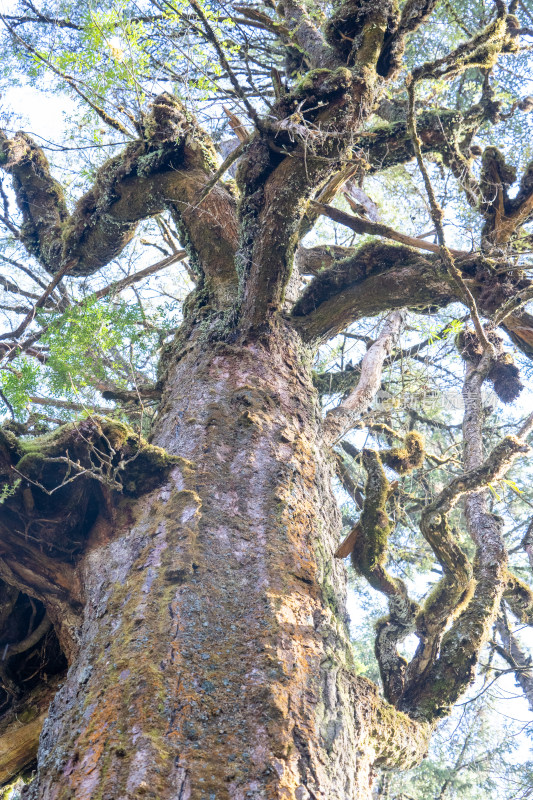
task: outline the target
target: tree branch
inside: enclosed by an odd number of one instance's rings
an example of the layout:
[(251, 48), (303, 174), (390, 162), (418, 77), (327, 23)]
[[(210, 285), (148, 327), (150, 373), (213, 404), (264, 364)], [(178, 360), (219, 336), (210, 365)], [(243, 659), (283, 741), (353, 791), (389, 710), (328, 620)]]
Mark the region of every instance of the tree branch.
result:
[(383, 365), (393, 346), (399, 334), (403, 318), (401, 312), (396, 311), (388, 316), (383, 325), (379, 336), (366, 353), (362, 360), (359, 381), (355, 387), (339, 406), (329, 411), (324, 422), (323, 431), (324, 441), (331, 446), (341, 438), (353, 427), (361, 413), (370, 405), (381, 384), (382, 372)]
[(107, 162), (98, 172), (92, 189), (81, 198), (72, 215), (68, 215), (61, 187), (50, 174), (48, 163), (41, 149), (24, 133), (9, 139), (3, 133), (0, 139), (0, 164), (13, 178), (16, 197), (24, 219), (21, 238), (25, 246), (49, 272), (54, 274), (67, 266), (72, 276), (92, 274), (117, 256), (131, 239), (140, 220), (170, 208), (187, 243), (189, 254), (198, 271), (206, 274), (208, 286), (221, 304), (227, 303), (231, 285), (235, 287), (237, 279), (234, 263), (237, 238), (235, 203), (229, 192), (218, 184), (198, 207), (197, 199), (216, 169), (215, 153), (206, 135), (178, 101), (166, 94), (155, 99), (150, 114), (143, 123), (148, 137), (129, 144), (121, 154)]
[[(481, 387), (490, 367), (491, 355), (487, 355), (477, 367), (470, 363), (463, 390), (465, 407), (464, 423), (465, 463), (468, 471), (454, 479), (422, 513), (421, 530), (439, 559), (452, 582), (460, 575), (459, 567), (465, 574), (455, 595), (464, 593), (470, 579), (470, 568), (447, 529), (447, 514), (462, 495), (467, 494), (466, 509), (468, 531), (476, 546), (476, 559), (474, 569), (475, 589), (449, 630), (442, 637), (438, 659), (425, 658), (427, 665), (424, 670), (417, 669), (400, 702), (400, 707), (415, 718), (434, 719), (448, 713), (449, 709), (472, 680), (480, 651), (486, 640), (508, 581), (506, 552), (499, 519), (487, 511), (483, 492), (476, 491), (505, 474), (518, 455), (529, 451), (528, 444), (514, 436), (506, 436), (482, 463), (482, 412)], [(439, 631), (431, 633), (433, 640), (440, 637), (448, 620), (441, 618)]]
[(363, 316), (373, 316), (386, 310), (409, 307), (445, 306), (457, 298), (457, 289), (432, 257), (425, 257), (413, 249), (402, 246), (390, 245), (377, 241), (362, 246), (351, 257), (336, 263), (316, 276), (304, 291), (292, 310), (291, 319), (306, 341), (329, 339)]
[[(368, 234), (388, 238), (414, 248), (426, 250), (430, 252), (436, 253), (440, 252), (440, 246), (396, 231), (389, 226), (356, 216), (351, 215), (331, 206), (313, 202), (313, 206), (321, 213), (334, 221), (344, 225), (359, 234)], [(458, 257), (469, 255), (465, 251), (455, 250), (451, 249), (450, 252)]]
[(100, 289), (95, 292), (90, 296), (96, 300), (111, 294), (115, 295), (132, 285), (148, 277), (161, 271), (174, 264), (183, 261), (187, 256), (186, 250), (181, 250), (154, 264)]
[(404, 582), (388, 573), (385, 567), (389, 535), (392, 529), (392, 524), (386, 513), (389, 485), (378, 452), (364, 448), (362, 456), (367, 477), (363, 510), (359, 522), (359, 533), (354, 542), (351, 556), (354, 569), (366, 578), (372, 587), (385, 595), (388, 600), (389, 614), (377, 622), (376, 629), (375, 651), (381, 674), (386, 700), (395, 704), (403, 693), (407, 661), (397, 653), (397, 643), (414, 630), (418, 606), (410, 599)]

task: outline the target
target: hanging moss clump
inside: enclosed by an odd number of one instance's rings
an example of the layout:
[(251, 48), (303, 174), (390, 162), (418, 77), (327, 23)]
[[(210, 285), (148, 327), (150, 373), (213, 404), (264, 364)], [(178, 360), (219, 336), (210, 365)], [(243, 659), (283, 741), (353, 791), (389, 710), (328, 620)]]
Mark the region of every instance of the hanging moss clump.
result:
[[(512, 403), (517, 399), (523, 387), (519, 370), (514, 361), (512, 354), (503, 351), (503, 339), (494, 331), (487, 331), (487, 337), (495, 349), (496, 355), (488, 374), (488, 379), (493, 385), (494, 391), (501, 401), (505, 403)], [(460, 354), (465, 361), (469, 361), (476, 365), (480, 362), (483, 350), (476, 333), (471, 329), (465, 329), (458, 334), (456, 344)]]
[(396, 472), (401, 475), (409, 473), (422, 466), (425, 455), (425, 440), (423, 435), (416, 431), (410, 431), (405, 438), (403, 447), (392, 448), (381, 452), (381, 461)]
[(520, 379), (520, 374), (519, 369), (514, 362), (513, 356), (509, 353), (502, 353), (496, 360), (489, 371), (488, 378), (493, 384), (494, 391), (503, 403), (512, 403), (517, 399), (524, 386)]

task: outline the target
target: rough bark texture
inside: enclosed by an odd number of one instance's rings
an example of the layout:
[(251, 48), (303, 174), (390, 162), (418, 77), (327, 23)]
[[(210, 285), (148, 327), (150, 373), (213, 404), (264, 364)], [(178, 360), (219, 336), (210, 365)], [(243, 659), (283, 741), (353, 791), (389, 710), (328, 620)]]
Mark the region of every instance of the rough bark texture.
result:
[(333, 559), (340, 521), (329, 483), (330, 471), (317, 441), (318, 417), (310, 376), (294, 336), (289, 348), (285, 337), (245, 346), (220, 345), (207, 352), (198, 342), (170, 368), (160, 423), (154, 442), (185, 459), (164, 486), (119, 510), (114, 524), (97, 522), (79, 572), (86, 601), (78, 656), (53, 704), (41, 738), (39, 777), (29, 796), (49, 800), (104, 798), (235, 798), (369, 798), (373, 765), (413, 764), (424, 753), (430, 726), (413, 722), (378, 698), (376, 686), (353, 674), (346, 625), (344, 567)]

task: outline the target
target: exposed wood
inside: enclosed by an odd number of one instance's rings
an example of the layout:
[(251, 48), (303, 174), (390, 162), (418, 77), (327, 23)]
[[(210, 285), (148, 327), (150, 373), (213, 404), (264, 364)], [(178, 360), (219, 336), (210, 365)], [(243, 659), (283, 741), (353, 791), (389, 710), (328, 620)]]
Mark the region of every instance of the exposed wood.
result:
[(228, 118), (230, 126), (241, 144), (249, 140), (249, 134), (245, 126), (237, 116), (229, 109), (225, 106), (223, 106), (223, 110)]
[(352, 529), (335, 552), (334, 554), (335, 558), (343, 559), (352, 553), (358, 536), (360, 532), (360, 526), (358, 522)]
[(58, 688), (58, 679), (51, 679), (47, 684), (41, 684), (35, 689), (24, 697), (20, 703), (16, 703), (8, 712), (0, 716), (0, 786), (6, 783), (36, 759), (40, 734), (51, 702)]

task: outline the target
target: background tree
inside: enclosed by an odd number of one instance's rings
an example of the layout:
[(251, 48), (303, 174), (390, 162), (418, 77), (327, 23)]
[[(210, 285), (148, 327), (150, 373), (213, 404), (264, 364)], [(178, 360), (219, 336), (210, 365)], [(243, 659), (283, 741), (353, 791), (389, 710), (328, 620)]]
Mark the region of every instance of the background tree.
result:
[[(368, 798), (376, 769), (401, 771), (421, 761), (438, 720), (446, 717), (474, 678), (478, 663), (489, 652), (494, 671), (515, 670), (526, 697), (531, 697), (529, 663), (515, 625), (531, 623), (528, 437), (533, 424), (522, 398), (533, 350), (532, 284), (528, 276), (533, 204), (529, 72), (532, 15), (526, 4), (405, 2), (214, 4), (163, 2), (37, 6), (26, 0), (4, 14), (5, 84), (47, 81), (47, 91), (70, 97), (68, 117), (51, 143), (38, 132), (17, 132), (7, 107), (0, 142), (4, 334), (0, 334), (2, 399), (8, 417), (1, 435), (0, 567), (3, 717), (0, 779), (5, 781), (32, 761), (41, 727), (37, 775), (24, 792), (30, 798)], [(382, 692), (364, 675), (348, 634), (342, 557), (350, 555), (356, 575), (387, 603), (372, 635)], [(469, 732), (438, 791), (463, 779)], [(349, 500), (344, 534), (331, 480), (334, 471)]]

